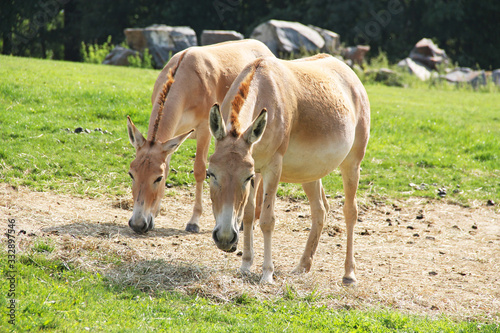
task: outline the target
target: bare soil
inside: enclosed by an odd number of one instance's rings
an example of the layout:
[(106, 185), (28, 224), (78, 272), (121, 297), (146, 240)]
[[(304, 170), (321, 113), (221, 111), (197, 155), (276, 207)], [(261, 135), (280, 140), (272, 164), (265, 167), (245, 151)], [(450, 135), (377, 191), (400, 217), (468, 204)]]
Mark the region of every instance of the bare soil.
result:
[(205, 296), (216, 302), (226, 302), (244, 294), (262, 299), (281, 297), (305, 297), (334, 308), (380, 309), (389, 308), (409, 313), (437, 316), (443, 314), (459, 319), (473, 319), (500, 322), (500, 214), (498, 206), (489, 207), (482, 203), (470, 208), (422, 199), (380, 202), (360, 198), (360, 220), (356, 226), (355, 245), (358, 285), (354, 288), (344, 288), (341, 284), (345, 254), (345, 232), (341, 198), (329, 198), (331, 207), (311, 271), (302, 275), (289, 274), (301, 257), (310, 225), (308, 202), (285, 199), (277, 200), (277, 220), (273, 242), (273, 258), (275, 266), (275, 284), (259, 285), (263, 255), (261, 231), (256, 225), (254, 248), (255, 256), (252, 276), (242, 276), (238, 271), (241, 261), (238, 251), (230, 254), (219, 251), (210, 237), (214, 223), (208, 192), (204, 196), (204, 210), (200, 234), (185, 233), (184, 228), (191, 214), (193, 199), (189, 189), (170, 189), (163, 201), (163, 207), (154, 230), (145, 235), (137, 235), (126, 225), (131, 213), (131, 201), (121, 200), (80, 198), (58, 194), (33, 192), (24, 188), (14, 188), (0, 183), (0, 214), (2, 234), (7, 227), (7, 219), (16, 219), (17, 243), (20, 252), (29, 253), (40, 238), (55, 245), (55, 249), (49, 256), (63, 260), (71, 266), (103, 274), (115, 283), (134, 286), (147, 291), (172, 290)]

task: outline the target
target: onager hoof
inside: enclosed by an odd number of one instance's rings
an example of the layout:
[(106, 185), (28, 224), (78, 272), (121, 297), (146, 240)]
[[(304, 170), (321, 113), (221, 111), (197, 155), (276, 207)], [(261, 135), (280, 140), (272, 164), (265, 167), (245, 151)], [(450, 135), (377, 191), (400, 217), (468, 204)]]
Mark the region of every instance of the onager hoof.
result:
[(273, 274), (271, 273), (263, 273), (263, 275), (260, 281), (260, 284), (274, 284), (273, 278)]
[(291, 273), (291, 274), (298, 275), (303, 274), (308, 272), (309, 271), (305, 268), (301, 266), (298, 266), (292, 270)]
[(342, 282), (343, 286), (346, 287), (355, 287), (357, 282), (355, 278), (349, 277), (343, 277)]
[(185, 230), (185, 231), (193, 233), (199, 233), (199, 226), (196, 224), (187, 224)]

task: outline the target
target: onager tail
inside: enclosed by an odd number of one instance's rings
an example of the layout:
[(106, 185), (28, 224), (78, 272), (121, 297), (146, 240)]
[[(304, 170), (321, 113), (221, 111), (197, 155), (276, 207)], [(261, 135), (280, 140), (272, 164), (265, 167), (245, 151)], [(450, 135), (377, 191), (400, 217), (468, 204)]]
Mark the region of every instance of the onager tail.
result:
[(174, 78), (177, 70), (187, 50), (180, 55), (178, 62), (175, 67), (170, 68), (167, 74), (167, 80), (164, 84), (162, 89), (159, 94), (158, 103), (160, 107), (156, 118), (155, 120), (151, 143), (153, 143), (156, 141), (156, 137), (160, 121), (163, 114), (164, 105), (169, 91), (171, 87), (174, 82)]

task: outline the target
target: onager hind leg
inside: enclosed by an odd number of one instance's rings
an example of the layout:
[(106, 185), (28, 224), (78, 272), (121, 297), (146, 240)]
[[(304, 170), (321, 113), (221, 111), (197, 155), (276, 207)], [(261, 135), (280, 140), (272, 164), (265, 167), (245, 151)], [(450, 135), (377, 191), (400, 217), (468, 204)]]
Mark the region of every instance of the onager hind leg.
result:
[(195, 202), (191, 219), (187, 224), (185, 230), (189, 232), (198, 233), (199, 231), (199, 220), (202, 213), (202, 201), (203, 185), (206, 178), (206, 172), (207, 158), (211, 135), (209, 130), (208, 125), (201, 125), (197, 128), (196, 133), (197, 145), (194, 166), (194, 175), (196, 182)]
[(259, 198), (256, 195), (257, 189), (262, 187), (259, 185), (261, 179), (260, 175), (256, 175), (253, 182), (245, 208), (241, 229), (243, 230), (244, 238), (244, 245), (242, 258), (242, 262), (240, 270), (243, 273), (249, 273), (252, 265), (254, 256), (253, 245), (254, 222), (256, 217), (256, 197)]
[(326, 217), (327, 212), (329, 208), (322, 185), (321, 180), (318, 180), (313, 182), (302, 184), (302, 186), (310, 202), (312, 223), (311, 228), (304, 252), (297, 267), (293, 271), (293, 273), (302, 273), (309, 272), (312, 264), (314, 254), (315, 254)]
[(356, 192), (359, 184), (360, 168), (360, 162), (352, 162), (344, 161), (344, 163), (340, 166), (345, 194), (345, 201), (343, 209), (346, 224), (347, 238), (347, 244), (345, 266), (345, 273), (342, 280), (344, 286), (348, 286), (355, 285), (357, 281), (355, 275), (355, 264), (353, 244), (354, 231), (354, 227), (357, 221), (358, 213), (356, 197)]

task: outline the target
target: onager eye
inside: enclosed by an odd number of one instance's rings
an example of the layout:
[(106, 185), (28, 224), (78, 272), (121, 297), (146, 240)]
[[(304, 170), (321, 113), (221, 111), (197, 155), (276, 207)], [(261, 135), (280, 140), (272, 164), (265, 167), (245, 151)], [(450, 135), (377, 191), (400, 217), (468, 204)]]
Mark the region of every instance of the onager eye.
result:
[(207, 178), (213, 178), (215, 180), (217, 179), (213, 173), (209, 171), (207, 171)]
[(134, 178), (131, 172), (128, 172), (128, 173), (132, 180), (134, 180)]
[(155, 184), (161, 182), (163, 178), (163, 176), (161, 176), (157, 178), (154, 182)]
[(245, 180), (244, 184), (245, 184), (249, 181), (252, 180), (252, 187), (254, 182), (253, 181), (254, 175), (252, 175), (250, 176)]

